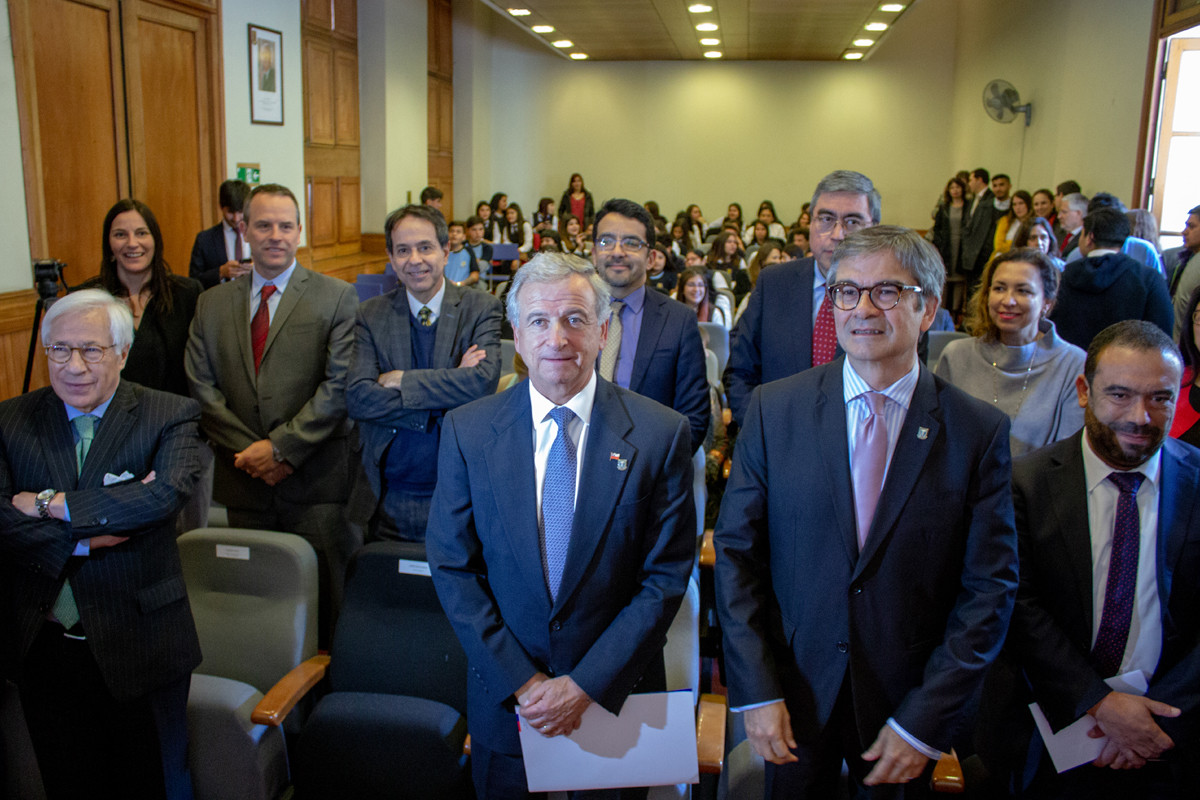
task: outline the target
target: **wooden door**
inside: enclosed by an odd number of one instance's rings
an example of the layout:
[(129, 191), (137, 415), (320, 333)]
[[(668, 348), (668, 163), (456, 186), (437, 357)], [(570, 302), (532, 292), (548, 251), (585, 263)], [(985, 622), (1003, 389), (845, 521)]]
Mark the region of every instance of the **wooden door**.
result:
[(453, 190), (453, 66), (451, 0), (428, 0), (428, 12), (427, 143), (427, 179), (429, 184), (442, 190), (444, 194), (442, 208), (448, 220), (454, 217)]

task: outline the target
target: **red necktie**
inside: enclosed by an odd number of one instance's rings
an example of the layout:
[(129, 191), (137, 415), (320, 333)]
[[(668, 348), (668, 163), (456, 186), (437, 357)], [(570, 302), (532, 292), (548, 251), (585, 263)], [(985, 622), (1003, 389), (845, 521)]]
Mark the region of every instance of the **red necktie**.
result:
[(1136, 590), (1140, 542), (1140, 519), (1136, 495), (1144, 476), (1140, 472), (1125, 473), (1113, 472), (1107, 478), (1117, 486), (1119, 493), (1105, 594), (1100, 625), (1093, 651), (1093, 656), (1100, 670), (1101, 676), (1106, 678), (1117, 674), (1121, 665), (1127, 644)]
[(812, 366), (817, 366), (833, 361), (836, 353), (837, 341), (836, 332), (831, 302), (827, 292), (819, 307), (814, 326), (813, 339)]
[(268, 300), (277, 288), (271, 284), (264, 284), (261, 290), (260, 302), (251, 323), (251, 331), (252, 347), (256, 374), (258, 373), (262, 358), (264, 347), (268, 334), (270, 323)]
[(244, 250), (244, 240), (240, 228), (235, 229), (235, 241), (233, 261), (238, 262), (242, 261)]

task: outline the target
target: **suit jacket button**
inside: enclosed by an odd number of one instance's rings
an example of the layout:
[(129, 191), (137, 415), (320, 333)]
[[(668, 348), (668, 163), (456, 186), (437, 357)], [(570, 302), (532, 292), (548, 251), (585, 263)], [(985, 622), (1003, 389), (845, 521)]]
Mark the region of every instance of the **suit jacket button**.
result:
[(852, 594), (858, 595), (862, 593), (863, 589), (861, 585), (857, 585), (852, 588)]
[(551, 631), (557, 632), (561, 630), (561, 622), (555, 619), (551, 624)]
[(848, 643), (843, 641), (839, 641), (836, 645), (838, 652), (843, 653), (847, 653), (849, 649)]

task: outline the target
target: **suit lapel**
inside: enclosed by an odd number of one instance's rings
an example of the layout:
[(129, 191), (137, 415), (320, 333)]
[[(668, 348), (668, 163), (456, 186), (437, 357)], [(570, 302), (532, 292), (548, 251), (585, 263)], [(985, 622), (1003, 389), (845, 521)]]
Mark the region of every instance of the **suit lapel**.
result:
[(1047, 513), (1053, 515), (1055, 523), (1051, 529), (1061, 531), (1069, 561), (1063, 575), (1074, 584), (1075, 600), (1079, 608), (1086, 609), (1089, 626), (1087, 632), (1089, 638), (1094, 624), (1094, 615), (1092, 587), (1092, 563), (1086, 480), (1082, 455), (1082, 432), (1068, 439), (1064, 457), (1054, 457), (1045, 480), (1047, 486), (1058, 487), (1059, 491), (1053, 492), (1047, 509), (1029, 509), (1032, 514)]
[(446, 288), (443, 298), (441, 311), (437, 323), (432, 361), (434, 367), (457, 367), (451, 361), (452, 351), (455, 344), (460, 312), (459, 305), (462, 295), (462, 289), (446, 280)]
[[(791, 349), (792, 357), (792, 375), (804, 371), (813, 366), (814, 323), (813, 292), (812, 286), (817, 268), (815, 258), (805, 258), (800, 261), (799, 278), (802, 282), (799, 298), (801, 302), (797, 312), (797, 317), (801, 322), (796, 328), (796, 345)], [(837, 400), (841, 401), (840, 393)]]
[(664, 307), (668, 299), (652, 289), (644, 287), (644, 296), (642, 317), (637, 348), (635, 355), (629, 388), (634, 391), (639, 391), (648, 370), (649, 362), (660, 338), (666, 322), (666, 315)]
[[(598, 380), (585, 448), (584, 461), (577, 466), (581, 470), (571, 537), (558, 595), (551, 614), (561, 609), (581, 582), (597, 551), (602, 545), (630, 468), (636, 469), (636, 448), (625, 439), (634, 424), (610, 381)], [(617, 460), (610, 458), (613, 452), (626, 461), (626, 469), (619, 469)]]
[(288, 318), (297, 306), (306, 290), (309, 276), (309, 271), (297, 264), (276, 309), (272, 319), (263, 351), (263, 358), (265, 359), (279, 331), (286, 323)]
[(836, 513), (838, 531), (850, 563), (854, 563), (858, 556), (857, 534), (854, 526), (852, 481), (849, 465), (845, 404), (843, 396), (842, 363), (839, 359), (826, 369), (813, 413), (816, 419), (815, 426), (820, 444), (819, 455), (823, 463), (821, 471), (825, 476), (828, 491), (834, 509), (850, 509), (851, 513)]
[[(492, 481), (492, 488), (500, 522), (524, 577), (524, 582), (539, 599), (543, 599), (548, 612), (550, 601), (542, 566), (537, 512), (531, 407), (528, 387), (523, 385), (507, 393), (508, 402), (494, 418), (492, 428), (495, 436), (485, 455)], [(528, 465), (514, 470), (514, 464)]]
[(133, 391), (126, 382), (121, 381), (108, 408), (96, 430), (96, 434), (83, 466), (83, 470), (79, 478), (79, 487), (97, 487), (103, 485), (102, 474), (111, 468), (123, 469), (122, 465), (115, 463), (116, 454), (120, 447), (128, 438), (136, 420), (137, 401)]
[(252, 276), (246, 275), (234, 281), (234, 295), (232, 313), (233, 326), (246, 373), (251, 386), (255, 385), (256, 375), (249, 329), (250, 321), (249, 303), (251, 298), (253, 281)]
[(388, 315), (387, 323), (390, 335), (386, 345), (393, 356), (392, 369), (413, 369), (412, 349), (411, 312), (408, 303), (408, 297), (405, 287), (401, 285), (396, 288), (392, 301), (393, 309), (395, 313)]
[(856, 567), (856, 575), (869, 563), (890, 534), (914, 489), (930, 452), (940, 433), (941, 424), (935, 416), (939, 407), (936, 387), (931, 373), (922, 365), (910, 405), (902, 426), (895, 450), (892, 456), (873, 520)]
[(53, 488), (61, 490), (75, 488), (78, 482), (75, 445), (71, 424), (67, 421), (65, 405), (52, 390), (47, 389), (41, 404), (41, 409), (35, 422), (39, 433), (38, 439), (42, 444), (44, 459), (49, 470)]
[(1164, 634), (1175, 629), (1173, 625), (1168, 627), (1169, 610), (1173, 575), (1189, 530), (1198, 522), (1192, 517), (1195, 506), (1195, 488), (1200, 485), (1200, 471), (1192, 464), (1187, 463), (1175, 454), (1173, 443), (1167, 442), (1162, 449), (1159, 500), (1158, 533), (1156, 551), (1159, 592)]

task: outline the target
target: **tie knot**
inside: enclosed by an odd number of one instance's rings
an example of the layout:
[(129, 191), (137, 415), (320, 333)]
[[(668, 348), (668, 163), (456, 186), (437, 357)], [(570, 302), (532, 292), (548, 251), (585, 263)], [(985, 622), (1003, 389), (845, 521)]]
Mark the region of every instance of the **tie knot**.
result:
[(884, 394), (877, 392), (867, 392), (862, 395), (868, 406), (871, 415), (875, 415), (882, 414), (885, 409), (887, 398)]
[(430, 326), (431, 324), (432, 310), (427, 306), (422, 306), (418, 313), (418, 319), (423, 326)]
[(576, 416), (572, 410), (565, 406), (559, 406), (552, 409), (549, 413), (549, 415), (557, 425), (560, 432), (565, 432), (567, 424)]
[(1144, 478), (1144, 474), (1139, 472), (1112, 472), (1107, 478), (1116, 485), (1121, 494), (1127, 494), (1136, 495)]
[(619, 300), (613, 300), (610, 305), (611, 314), (618, 317), (625, 306), (624, 302)]
[(267, 283), (262, 286), (261, 293), (261, 300), (264, 301), (270, 298), (276, 290), (277, 287), (273, 284)]
[(82, 440), (90, 440), (94, 434), (94, 427), (96, 419), (95, 415), (86, 414), (73, 418), (73, 424), (76, 431)]

